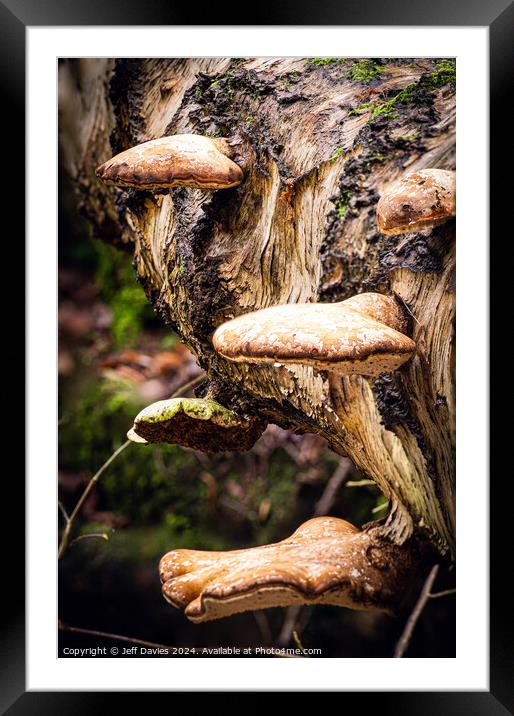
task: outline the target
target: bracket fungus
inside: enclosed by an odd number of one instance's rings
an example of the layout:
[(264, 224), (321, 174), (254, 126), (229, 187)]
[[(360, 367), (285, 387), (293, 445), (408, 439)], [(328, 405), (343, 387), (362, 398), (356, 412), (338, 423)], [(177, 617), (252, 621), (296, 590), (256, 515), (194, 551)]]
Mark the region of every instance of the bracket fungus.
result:
[(400, 548), (390, 543), (383, 543), (369, 531), (362, 531), (344, 520), (332, 517), (318, 517), (305, 522), (288, 538), (280, 542), (253, 548), (224, 552), (200, 551), (180, 549), (168, 553), (162, 557), (159, 568), (164, 598), (175, 607), (181, 609), (190, 620), (197, 623), (225, 617), (244, 611), (298, 604), (327, 604), (358, 609), (373, 609), (390, 612), (398, 602), (400, 585), (402, 589), (408, 589), (412, 572), (411, 558)]
[(456, 185), (455, 172), (441, 169), (425, 169), (410, 174), (404, 177), (383, 193), (377, 205), (376, 214), (378, 232), (387, 235), (393, 235), (417, 232), (443, 223), (456, 214)]
[(173, 398), (154, 403), (142, 410), (135, 418), (133, 427), (127, 432), (127, 437), (134, 442), (143, 443), (173, 443), (205, 452), (245, 451), (251, 448), (265, 429), (266, 423), (257, 418), (243, 418), (213, 400), (197, 398)]
[(243, 179), (243, 171), (232, 159), (234, 152), (228, 140), (223, 138), (211, 138), (200, 135), (184, 134), (159, 138), (142, 143), (118, 154), (96, 169), (96, 176), (107, 184), (123, 187), (151, 190), (185, 186), (201, 189), (213, 190), (230, 188), (239, 185)]
[(213, 345), (220, 354), (233, 361), (260, 364), (272, 364), (276, 363), (309, 365), (318, 370), (324, 370), (349, 375), (354, 374), (372, 376), (394, 371), (415, 354), (417, 344), (404, 333), (407, 323), (402, 310), (394, 298), (376, 293), (363, 293), (338, 303), (285, 304), (263, 309), (240, 316), (219, 326), (213, 336)]

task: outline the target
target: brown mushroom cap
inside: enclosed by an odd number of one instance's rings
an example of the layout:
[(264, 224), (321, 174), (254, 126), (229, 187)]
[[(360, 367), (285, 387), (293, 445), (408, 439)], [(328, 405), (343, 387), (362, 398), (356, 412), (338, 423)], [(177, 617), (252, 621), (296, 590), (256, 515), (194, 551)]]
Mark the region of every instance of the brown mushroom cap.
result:
[(214, 332), (213, 345), (220, 354), (233, 361), (260, 364), (285, 363), (309, 365), (318, 370), (328, 370), (348, 375), (357, 374), (372, 376), (395, 370), (414, 355), (417, 346), (412, 340), (401, 332), (406, 329), (406, 321), (394, 298), (370, 293), (356, 296), (343, 302), (330, 304), (289, 304), (276, 306), (245, 314), (223, 324)]
[(107, 184), (138, 189), (157, 189), (184, 186), (211, 190), (229, 188), (239, 185), (243, 179), (243, 173), (240, 167), (230, 158), (233, 153), (227, 140), (187, 134), (170, 136), (145, 142), (120, 153), (97, 168), (96, 175)]
[(391, 584), (385, 584), (383, 569), (373, 555), (374, 546), (372, 537), (344, 520), (332, 517), (319, 517), (307, 521), (288, 538), (280, 542), (254, 548), (224, 552), (200, 551), (181, 549), (169, 552), (161, 559), (159, 568), (163, 595), (170, 604), (184, 611), (185, 615), (193, 622), (202, 622), (225, 617), (243, 611), (300, 604), (329, 604), (360, 609), (368, 608), (389, 611), (390, 592), (397, 578), (394, 574), (386, 575), (386, 580), (392, 577)]
[(403, 333), (407, 330), (408, 323), (404, 312), (397, 301), (393, 298), (389, 296), (373, 292), (367, 292), (365, 293), (357, 294), (347, 299), (343, 302), (346, 307), (352, 308), (371, 319), (387, 326), (396, 331)]
[(456, 215), (456, 189), (455, 172), (441, 169), (424, 169), (408, 175), (404, 177), (383, 193), (377, 205), (376, 214), (378, 231), (387, 235), (395, 235), (403, 233), (410, 233), (433, 227)]

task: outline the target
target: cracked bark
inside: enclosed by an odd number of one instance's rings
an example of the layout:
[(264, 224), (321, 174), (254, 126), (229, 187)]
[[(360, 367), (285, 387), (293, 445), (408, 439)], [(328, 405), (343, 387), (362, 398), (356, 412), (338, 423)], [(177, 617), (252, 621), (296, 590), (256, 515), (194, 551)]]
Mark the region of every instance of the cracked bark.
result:
[[(431, 82), (439, 66), (430, 59), (382, 60), (382, 71), (368, 84), (349, 79), (347, 62), (319, 66), (307, 59), (64, 60), (60, 69), (60, 124), (62, 161), (77, 190), (78, 201), (98, 238), (110, 241), (133, 253), (136, 273), (156, 311), (194, 353), (210, 381), (200, 392), (243, 414), (256, 415), (288, 429), (321, 434), (338, 454), (347, 455), (390, 499), (390, 515), (372, 528), (383, 540), (384, 549), (425, 541), (441, 555), (454, 556), (455, 440), (454, 351), (455, 286), (455, 224), (453, 220), (428, 232), (390, 237), (377, 233), (374, 208), (382, 191), (405, 172), (432, 167), (455, 169), (455, 95), (451, 84)], [(212, 350), (211, 335), (219, 324), (244, 312), (281, 303), (342, 300), (366, 289), (394, 295), (404, 304), (418, 349), (416, 357), (395, 373), (373, 380), (316, 373), (306, 366), (249, 366), (228, 361)], [(107, 188), (94, 177), (94, 168), (120, 151), (147, 140), (181, 132), (238, 138), (239, 163), (247, 176), (241, 187), (212, 193), (186, 188), (152, 192)], [(394, 101), (391, 113), (372, 115), (363, 105), (387, 101), (410, 87), (408, 99)]]

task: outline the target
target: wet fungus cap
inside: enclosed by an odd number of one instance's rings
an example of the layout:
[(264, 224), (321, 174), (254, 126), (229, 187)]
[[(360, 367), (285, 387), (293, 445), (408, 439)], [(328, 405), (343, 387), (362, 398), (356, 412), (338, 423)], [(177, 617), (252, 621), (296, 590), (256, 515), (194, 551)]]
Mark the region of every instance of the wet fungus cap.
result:
[(266, 423), (256, 418), (243, 418), (213, 400), (196, 398), (174, 398), (154, 403), (142, 410), (135, 418), (133, 427), (127, 432), (127, 437), (134, 442), (143, 443), (168, 443), (180, 445), (205, 452), (244, 451), (250, 449), (266, 427)]
[(441, 169), (425, 169), (405, 176), (383, 193), (377, 205), (376, 214), (378, 232), (383, 234), (392, 235), (417, 232), (435, 226), (444, 222), (456, 214), (456, 187), (455, 172)]
[(309, 365), (316, 369), (336, 372), (347, 375), (355, 374), (373, 376), (395, 370), (414, 355), (416, 348), (414, 341), (403, 333), (406, 328), (406, 321), (402, 311), (394, 298), (373, 293), (366, 293), (358, 295), (339, 303), (328, 304), (288, 304), (271, 307), (240, 316), (220, 326), (213, 335), (213, 345), (218, 352), (232, 361), (259, 364), (287, 363)]
[(305, 522), (288, 538), (280, 542), (253, 548), (223, 552), (177, 549), (164, 555), (159, 566), (163, 596), (173, 606), (182, 610), (190, 620), (196, 623), (222, 618), (243, 611), (300, 604), (329, 604), (360, 609), (389, 610), (387, 589), (384, 589), (384, 574), (369, 561), (373, 545), (371, 537), (345, 520), (332, 517), (318, 517)]
[(138, 189), (158, 189), (182, 186), (212, 190), (229, 188), (239, 185), (243, 179), (243, 173), (240, 167), (230, 158), (233, 154), (229, 142), (222, 138), (211, 138), (198, 135), (185, 134), (166, 137), (149, 141), (133, 147), (115, 156), (96, 169), (96, 176), (107, 184)]

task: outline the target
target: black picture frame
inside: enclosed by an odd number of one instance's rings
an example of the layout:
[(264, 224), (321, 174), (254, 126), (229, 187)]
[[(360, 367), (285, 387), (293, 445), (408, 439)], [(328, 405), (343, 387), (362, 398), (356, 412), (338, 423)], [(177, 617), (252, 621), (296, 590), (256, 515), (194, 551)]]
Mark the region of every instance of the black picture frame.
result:
[[(0, 0), (0, 62), (2, 105), (1, 117), (3, 147), (2, 198), (9, 201), (9, 215), (17, 217), (17, 238), (9, 249), (9, 272), (24, 265), (22, 236), (24, 225), (25, 67), (26, 26), (127, 25), (196, 25), (200, 15), (203, 25), (366, 25), (488, 26), (490, 39), (490, 241), (491, 299), (491, 361), (504, 355), (500, 321), (501, 307), (509, 304), (503, 292), (511, 283), (509, 262), (504, 260), (500, 245), (502, 238), (508, 245), (511, 229), (507, 227), (512, 181), (502, 181), (502, 167), (510, 163), (507, 154), (512, 145), (505, 110), (510, 106), (514, 47), (514, 5), (507, 0), (429, 0), (346, 0), (338, 3), (333, 0), (318, 0), (313, 6), (305, 0), (290, 0), (255, 6), (253, 17), (245, 17), (242, 5), (227, 1), (222, 8), (214, 4), (199, 11), (198, 4), (159, 0), (7, 0)], [(343, 707), (356, 706), (360, 709), (380, 709), (380, 714), (415, 714), (419, 716), (454, 714), (498, 716), (514, 711), (514, 651), (508, 628), (512, 612), (510, 592), (506, 585), (512, 578), (510, 522), (513, 502), (505, 497), (512, 468), (500, 468), (501, 454), (509, 444), (507, 429), (510, 422), (503, 412), (505, 377), (501, 369), (490, 372), (491, 537), (490, 648), (490, 692), (346, 692)], [(6, 580), (2, 595), (6, 602), (1, 614), (0, 712), (14, 716), (21, 714), (79, 714), (100, 711), (103, 703), (111, 712), (121, 710), (120, 693), (25, 692), (24, 525), (24, 491), (20, 463), (9, 477), (7, 492), (11, 526), (3, 520), (4, 534), (1, 573)], [(8, 310), (14, 329), (20, 326), (24, 295), (18, 287)], [(146, 693), (130, 693), (131, 706), (137, 709)], [(18, 424), (23, 424), (25, 417), (17, 388)], [(266, 696), (256, 695), (256, 706)], [(10, 250), (19, 251), (16, 259)], [(24, 343), (21, 335), (16, 346)]]

